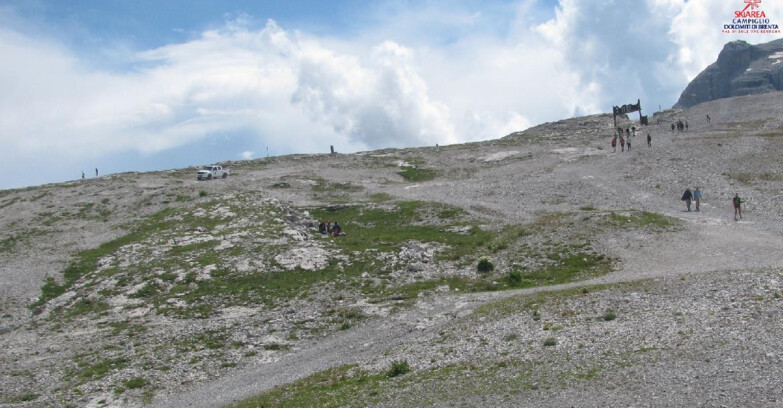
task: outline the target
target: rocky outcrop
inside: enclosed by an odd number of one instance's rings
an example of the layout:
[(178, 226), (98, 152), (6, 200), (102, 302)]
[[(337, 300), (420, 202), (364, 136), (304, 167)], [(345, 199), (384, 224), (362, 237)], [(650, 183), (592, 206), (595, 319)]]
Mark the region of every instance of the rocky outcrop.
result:
[(771, 92), (783, 89), (783, 39), (779, 39), (764, 44), (752, 45), (740, 40), (727, 43), (719, 55), (717, 61), (709, 66), (696, 77), (684, 90), (674, 108), (685, 109), (700, 103), (722, 98)]

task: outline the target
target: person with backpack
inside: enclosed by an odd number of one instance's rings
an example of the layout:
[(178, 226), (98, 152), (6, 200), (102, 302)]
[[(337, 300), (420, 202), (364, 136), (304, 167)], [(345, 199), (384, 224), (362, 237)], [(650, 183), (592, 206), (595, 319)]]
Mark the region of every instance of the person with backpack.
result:
[(617, 136), (614, 136), (611, 142), (612, 149), (613, 147), (613, 152), (616, 152), (617, 138)]
[(733, 198), (734, 215), (734, 219), (736, 222), (738, 214), (740, 219), (742, 218), (741, 204), (744, 202), (739, 196), (737, 192)]
[(686, 202), (687, 211), (690, 212), (691, 210), (691, 204), (693, 197), (692, 193), (690, 189), (691, 188), (686, 188), (686, 189), (681, 199), (681, 200)]
[(699, 187), (698, 186), (694, 188), (693, 195), (693, 199), (695, 203), (695, 211), (697, 212), (701, 211), (700, 210), (701, 192)]
[(625, 151), (625, 140), (621, 133), (620, 138), (621, 151)]
[(651, 136), (648, 132), (647, 137), (647, 141), (648, 147), (651, 147)]

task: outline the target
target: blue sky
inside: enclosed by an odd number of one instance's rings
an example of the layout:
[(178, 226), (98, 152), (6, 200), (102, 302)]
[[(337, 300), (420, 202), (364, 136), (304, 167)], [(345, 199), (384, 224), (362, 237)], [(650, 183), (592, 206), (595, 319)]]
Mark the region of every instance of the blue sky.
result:
[[(636, 2), (616, 0), (558, 0), (302, 1), (0, 0), (0, 143), (5, 178), (0, 179), (0, 188), (12, 188), (75, 179), (97, 167), (104, 173), (168, 169), (223, 161), (264, 157), (268, 148), (271, 155), (327, 152), (331, 144), (341, 153), (382, 148), (456, 143), (492, 139), (541, 123), (579, 115), (610, 111), (611, 106), (641, 100), (646, 113), (672, 106), (689, 80), (714, 60), (725, 42), (740, 39), (753, 43), (772, 41), (781, 35), (726, 35), (720, 29), (744, 3), (740, 0), (647, 0)], [(783, 2), (764, 1), (761, 6), (773, 23), (783, 24)]]

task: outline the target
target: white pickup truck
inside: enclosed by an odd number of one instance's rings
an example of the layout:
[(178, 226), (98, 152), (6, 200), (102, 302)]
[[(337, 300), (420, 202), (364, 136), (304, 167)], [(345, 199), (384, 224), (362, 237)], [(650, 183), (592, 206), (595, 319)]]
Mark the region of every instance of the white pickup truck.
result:
[(197, 172), (197, 180), (210, 180), (216, 178), (227, 178), (228, 174), (228, 170), (221, 168), (223, 166), (213, 165), (211, 166), (205, 166)]

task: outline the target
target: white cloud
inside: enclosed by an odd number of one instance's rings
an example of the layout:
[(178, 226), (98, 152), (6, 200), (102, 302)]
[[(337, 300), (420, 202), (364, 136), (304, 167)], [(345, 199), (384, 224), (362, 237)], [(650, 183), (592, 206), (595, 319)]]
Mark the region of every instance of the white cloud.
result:
[[(747, 4), (740, 0), (700, 0), (684, 2), (680, 11), (672, 21), (670, 35), (676, 46), (676, 57), (673, 59), (689, 81), (710, 64), (715, 61), (724, 44), (730, 41), (740, 39), (752, 44), (762, 43), (783, 37), (779, 34), (727, 34), (720, 32), (724, 24), (731, 24), (735, 11), (744, 9)], [(760, 3), (760, 10), (764, 10), (771, 22), (783, 27), (783, 2), (766, 0)]]
[[(98, 157), (131, 153), (145, 155), (184, 148), (216, 135), (226, 144), (239, 143), (233, 135), (241, 134), (255, 144), (232, 146), (245, 158), (266, 147), (276, 153), (328, 151), (329, 144), (343, 152), (385, 147), (457, 142), (495, 138), (543, 122), (576, 115), (608, 111), (612, 105), (642, 100), (647, 113), (658, 105), (671, 106), (688, 81), (716, 58), (723, 44), (736, 38), (719, 32), (742, 2), (738, 0), (647, 0), (643, 2), (560, 0), (554, 14), (542, 12), (533, 0), (485, 5), (434, 0), (421, 6), (401, 8), (391, 2), (380, 5), (367, 26), (352, 38), (328, 38), (287, 30), (270, 21), (263, 28), (252, 28), (246, 15), (186, 42), (131, 54), (125, 48), (117, 55), (129, 55), (127, 72), (108, 71), (91, 66), (58, 41), (8, 28), (21, 26), (19, 19), (4, 9), (0, 21), (14, 19), (13, 24), (0, 29), (0, 55), (8, 56), (0, 66), (0, 129), (0, 161), (24, 163), (42, 175), (37, 179), (59, 179), (52, 175)], [(783, 23), (783, 3), (762, 3), (774, 22)], [(751, 42), (768, 41), (781, 36), (741, 37)], [(14, 180), (23, 180), (30, 171), (23, 168)]]

